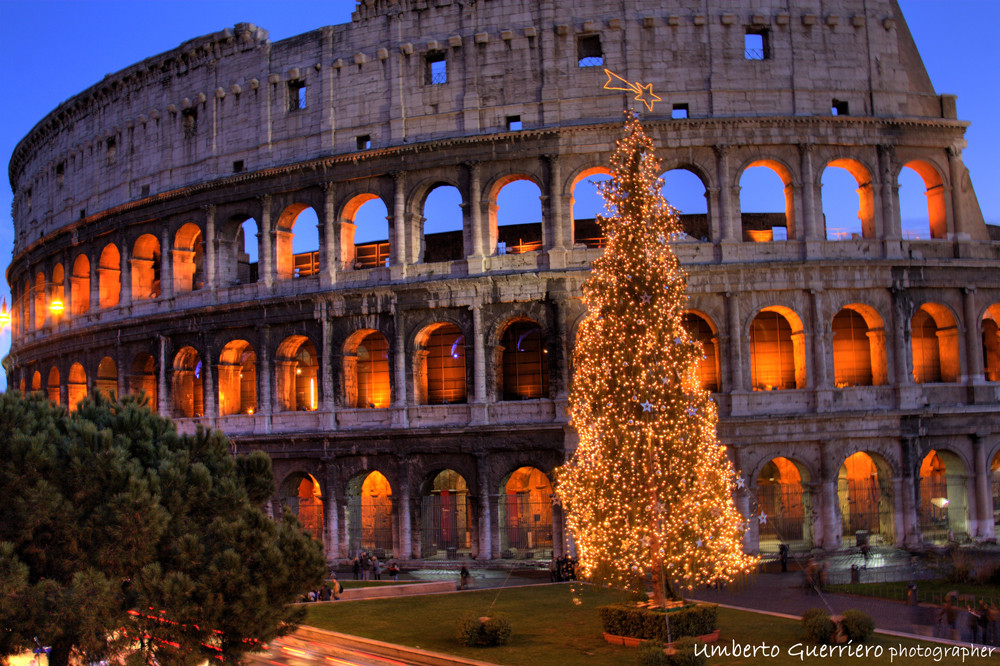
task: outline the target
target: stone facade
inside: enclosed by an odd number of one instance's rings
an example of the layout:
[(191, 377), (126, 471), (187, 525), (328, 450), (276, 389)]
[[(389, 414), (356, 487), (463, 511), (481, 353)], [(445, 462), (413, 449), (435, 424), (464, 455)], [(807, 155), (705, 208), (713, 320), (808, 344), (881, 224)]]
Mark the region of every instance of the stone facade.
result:
[[(954, 97), (935, 95), (895, 0), (761, 0), (737, 9), (724, 2), (629, 0), (623, 9), (598, 0), (364, 0), (352, 20), (272, 44), (261, 28), (245, 24), (197, 39), (110, 76), (53, 110), (19, 144), (10, 163), (16, 240), (8, 278), (14, 297), (14, 340), (7, 366), (8, 387), (44, 391), (64, 405), (95, 389), (155, 393), (154, 406), (189, 431), (198, 423), (224, 429), (242, 450), (262, 448), (274, 458), (279, 503), (291, 504), (325, 540), (331, 560), (367, 547), (405, 558), (464, 553), (484, 559), (559, 554), (568, 542), (547, 479), (575, 446), (565, 413), (575, 328), (585, 312), (578, 295), (598, 248), (574, 231), (573, 187), (605, 165), (618, 135), (625, 95), (604, 90), (604, 65), (632, 81), (650, 82), (663, 101), (643, 117), (667, 169), (686, 169), (702, 180), (709, 209), (705, 222), (675, 249), (690, 273), (690, 309), (705, 328), (721, 431), (748, 483), (738, 499), (747, 516), (772, 515), (770, 524), (751, 519), (747, 548), (770, 547), (780, 541), (835, 550), (866, 533), (883, 543), (915, 545), (927, 539), (995, 536), (991, 468), (1000, 461), (999, 242), (991, 241), (962, 158), (966, 123), (957, 120)], [(504, 254), (496, 215), (499, 190), (516, 179), (536, 184), (543, 207), (535, 245)], [(821, 176), (826, 167), (846, 168), (858, 182), (860, 230), (849, 239), (831, 240), (823, 218)], [(461, 192), (463, 221), (457, 257), (425, 262), (442, 240), (423, 233), (424, 201), (442, 183)], [(786, 207), (771, 230), (740, 212), (740, 175), (753, 166), (770, 167), (783, 182)], [(539, 342), (544, 391), (510, 399), (510, 363), (520, 363), (504, 337), (513, 322), (529, 322)], [(928, 239), (905, 238), (899, 220), (898, 175), (907, 166), (927, 185)], [(365, 264), (354, 236), (357, 209), (376, 196), (388, 210), (387, 259)], [(386, 343), (387, 403), (373, 409), (357, 397), (370, 334)], [(436, 398), (435, 332), (458, 330), (450, 354), (465, 366), (446, 380), (462, 387), (457, 399)], [(307, 206), (317, 212), (320, 246), (313, 257), (292, 256), (295, 218)], [(251, 268), (240, 247), (247, 218), (257, 221), (260, 261)], [(377, 470), (391, 490), (361, 484)], [(844, 362), (864, 357), (860, 373), (844, 375)], [(58, 295), (68, 310), (58, 317), (47, 306)], [(766, 379), (769, 363), (788, 366)]]

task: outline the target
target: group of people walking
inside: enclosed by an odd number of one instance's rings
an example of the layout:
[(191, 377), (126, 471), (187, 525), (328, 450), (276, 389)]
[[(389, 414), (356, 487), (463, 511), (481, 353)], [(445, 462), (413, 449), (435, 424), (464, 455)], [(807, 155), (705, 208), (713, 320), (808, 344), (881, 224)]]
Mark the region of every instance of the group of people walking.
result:
[[(363, 551), (353, 559), (352, 567), (354, 580), (374, 580), (378, 581), (382, 580), (382, 576), (383, 566), (377, 555), (371, 554), (366, 551)], [(398, 565), (394, 561), (389, 563), (386, 569), (386, 573), (391, 576), (393, 581), (398, 581), (398, 577), (400, 570)]]

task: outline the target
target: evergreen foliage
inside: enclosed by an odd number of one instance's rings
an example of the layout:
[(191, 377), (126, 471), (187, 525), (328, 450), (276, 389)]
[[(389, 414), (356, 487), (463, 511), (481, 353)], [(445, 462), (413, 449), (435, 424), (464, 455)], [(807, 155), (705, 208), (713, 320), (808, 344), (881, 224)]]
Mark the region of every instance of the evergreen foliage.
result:
[(272, 494), (274, 484), (269, 459), (261, 453), (235, 458), (223, 433), (199, 429), (195, 435), (178, 435), (171, 421), (151, 413), (139, 399), (110, 400), (101, 394), (83, 400), (73, 414), (35, 394), (25, 397), (13, 392), (0, 395), (0, 614), (0, 658), (34, 647), (33, 636), (52, 648), (50, 664), (63, 665), (73, 657), (87, 661), (106, 659), (145, 663), (195, 664), (217, 656), (232, 663), (272, 638), (290, 632), (302, 615), (302, 609), (289, 606), (307, 589), (319, 583), (326, 572), (321, 546), (302, 532), (297, 520), (288, 512), (278, 521), (269, 520), (258, 506)]

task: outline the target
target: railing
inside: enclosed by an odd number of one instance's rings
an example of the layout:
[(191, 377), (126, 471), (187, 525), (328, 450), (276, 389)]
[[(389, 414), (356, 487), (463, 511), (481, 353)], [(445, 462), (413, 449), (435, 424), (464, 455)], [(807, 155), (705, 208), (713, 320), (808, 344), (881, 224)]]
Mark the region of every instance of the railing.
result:
[(366, 269), (387, 266), (390, 255), (390, 245), (388, 241), (382, 241), (357, 245), (355, 247), (355, 269)]
[(293, 255), (293, 274), (295, 278), (308, 277), (319, 273), (319, 251), (315, 251)]

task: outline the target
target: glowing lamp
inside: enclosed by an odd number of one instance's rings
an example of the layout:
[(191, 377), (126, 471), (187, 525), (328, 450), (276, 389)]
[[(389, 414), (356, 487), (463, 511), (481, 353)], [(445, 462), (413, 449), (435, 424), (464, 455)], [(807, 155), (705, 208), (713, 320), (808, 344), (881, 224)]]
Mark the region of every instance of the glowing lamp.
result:
[(51, 301), (49, 307), (50, 311), (55, 315), (61, 315), (65, 310), (64, 304), (61, 299), (56, 298)]
[(254, 409), (253, 407), (248, 407), (247, 410), (247, 414), (249, 415), (253, 415), (255, 410)]
[(936, 497), (931, 499), (931, 503), (935, 506), (943, 509), (949, 505), (949, 500), (944, 497)]
[(0, 332), (7, 326), (11, 324), (11, 316), (7, 309), (6, 302), (4, 298), (0, 310)]

